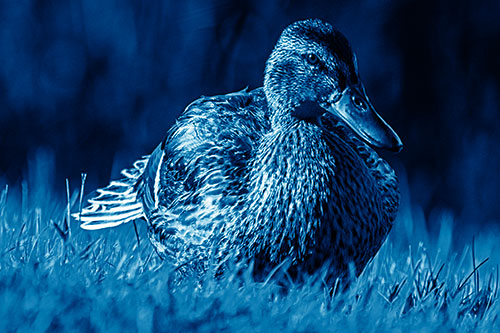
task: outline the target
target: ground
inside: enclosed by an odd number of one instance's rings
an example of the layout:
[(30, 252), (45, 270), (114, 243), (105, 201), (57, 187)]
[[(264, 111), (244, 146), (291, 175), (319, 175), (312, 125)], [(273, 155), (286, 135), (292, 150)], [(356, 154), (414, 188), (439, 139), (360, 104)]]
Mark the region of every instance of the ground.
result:
[(172, 266), (160, 260), (147, 240), (145, 226), (137, 222), (138, 239), (132, 224), (96, 232), (82, 231), (75, 220), (68, 221), (68, 201), (72, 210), (79, 205), (78, 190), (68, 186), (68, 199), (59, 198), (51, 192), (50, 186), (24, 184), (18, 187), (3, 187), (0, 194), (0, 331), (118, 331), (122, 332), (229, 331), (274, 331), (315, 332), (348, 330), (371, 332), (393, 330), (429, 331), (456, 329), (460, 331), (499, 329), (499, 304), (497, 300), (499, 251), (498, 234), (494, 232), (471, 235), (469, 245), (459, 246), (454, 243), (453, 217), (448, 213), (442, 213), (439, 218), (440, 228), (436, 235), (426, 232), (423, 217), (403, 202), (399, 218), (386, 243), (354, 284), (343, 293), (336, 285), (330, 291), (317, 277), (304, 285), (290, 285), (284, 292), (271, 277), (267, 282), (253, 282), (249, 269), (240, 277), (230, 273), (218, 280), (208, 275), (200, 282), (190, 278), (179, 284), (172, 283)]

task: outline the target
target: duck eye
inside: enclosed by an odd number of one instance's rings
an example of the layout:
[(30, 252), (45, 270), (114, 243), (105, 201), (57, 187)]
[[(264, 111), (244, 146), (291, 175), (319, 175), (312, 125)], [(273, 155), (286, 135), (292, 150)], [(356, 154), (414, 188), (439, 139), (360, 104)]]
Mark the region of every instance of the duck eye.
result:
[(312, 65), (316, 65), (317, 64), (319, 60), (317, 56), (315, 55), (317, 54), (311, 53), (306, 55), (307, 62)]

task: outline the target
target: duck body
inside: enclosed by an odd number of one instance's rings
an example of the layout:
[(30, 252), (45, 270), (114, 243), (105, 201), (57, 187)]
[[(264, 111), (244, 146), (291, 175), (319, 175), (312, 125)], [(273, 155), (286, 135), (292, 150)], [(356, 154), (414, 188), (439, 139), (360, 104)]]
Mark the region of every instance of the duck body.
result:
[[(272, 69), (266, 69), (265, 87), (212, 97), (203, 97), (190, 104), (152, 154), (138, 161), (133, 168), (124, 171), (125, 178), (100, 191), (89, 207), (77, 215), (87, 229), (96, 229), (120, 224), (142, 217), (147, 221), (150, 239), (160, 255), (178, 266), (191, 266), (204, 271), (210, 261), (219, 265), (230, 258), (254, 261), (254, 273), (264, 275), (286, 260), (290, 263), (290, 274), (312, 273), (326, 267), (328, 271), (328, 280), (345, 276), (351, 263), (358, 275), (379, 249), (391, 228), (399, 206), (399, 192), (395, 173), (356, 132), (345, 118), (325, 111), (322, 98), (310, 97), (280, 101), (269, 86), (274, 79)], [(371, 135), (380, 132), (366, 130), (370, 136), (395, 141), (390, 135)], [(341, 110), (344, 99), (340, 97), (326, 106), (337, 105)], [(293, 87), (293, 83), (280, 79), (280, 85)], [(323, 25), (321, 21), (315, 19), (314, 24)], [(314, 92), (322, 90), (315, 87)]]

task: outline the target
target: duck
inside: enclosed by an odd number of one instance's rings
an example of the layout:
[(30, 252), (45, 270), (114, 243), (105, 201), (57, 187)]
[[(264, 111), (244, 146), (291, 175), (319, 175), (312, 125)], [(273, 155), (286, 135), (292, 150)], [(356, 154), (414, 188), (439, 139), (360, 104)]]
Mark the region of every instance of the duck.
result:
[(121, 171), (122, 178), (111, 182), (107, 187), (97, 190), (86, 207), (73, 214), (83, 229), (92, 230), (114, 227), (138, 220), (145, 220), (151, 243), (161, 258), (179, 267), (191, 266), (193, 271), (207, 271), (209, 265), (227, 263), (228, 259), (251, 262), (255, 276), (264, 276), (286, 262), (289, 275), (295, 277), (325, 272), (329, 282), (354, 274), (358, 276), (380, 248), (391, 229), (398, 211), (400, 196), (396, 174), (389, 164), (376, 153), (375, 148), (398, 152), (402, 149), (402, 142), (396, 133), (377, 113), (368, 97), (358, 71), (357, 59), (346, 37), (329, 23), (319, 19), (296, 21), (285, 28), (266, 62), (262, 87), (209, 97), (203, 96), (188, 105), (152, 153), (137, 160), (132, 167)]

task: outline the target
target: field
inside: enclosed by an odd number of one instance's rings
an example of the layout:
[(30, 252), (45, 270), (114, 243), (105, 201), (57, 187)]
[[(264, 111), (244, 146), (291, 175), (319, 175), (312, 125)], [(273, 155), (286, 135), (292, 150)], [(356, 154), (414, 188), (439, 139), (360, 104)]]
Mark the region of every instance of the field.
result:
[[(272, 278), (260, 284), (251, 280), (249, 271), (238, 277), (230, 273), (218, 281), (208, 276), (201, 282), (193, 279), (174, 285), (169, 282), (173, 268), (158, 258), (147, 239), (145, 225), (137, 223), (137, 237), (132, 224), (109, 230), (90, 232), (81, 230), (73, 219), (68, 223), (68, 201), (73, 211), (79, 206), (79, 184), (68, 186), (67, 198), (56, 196), (41, 173), (33, 172), (37, 181), (28, 181), (17, 187), (4, 186), (0, 191), (0, 331), (119, 331), (123, 332), (178, 331), (282, 331), (313, 332), (349, 330), (371, 332), (393, 330), (397, 331), (478, 330), (484, 331), (499, 327), (499, 304), (497, 300), (499, 251), (498, 232), (464, 235), (453, 228), (453, 216), (448, 212), (438, 213), (438, 232), (428, 232), (421, 213), (404, 199), (397, 223), (380, 252), (350, 288), (344, 292), (334, 285), (332, 294), (316, 277), (304, 285), (290, 285), (285, 292)], [(465, 237), (469, 241), (461, 245), (456, 239)]]

